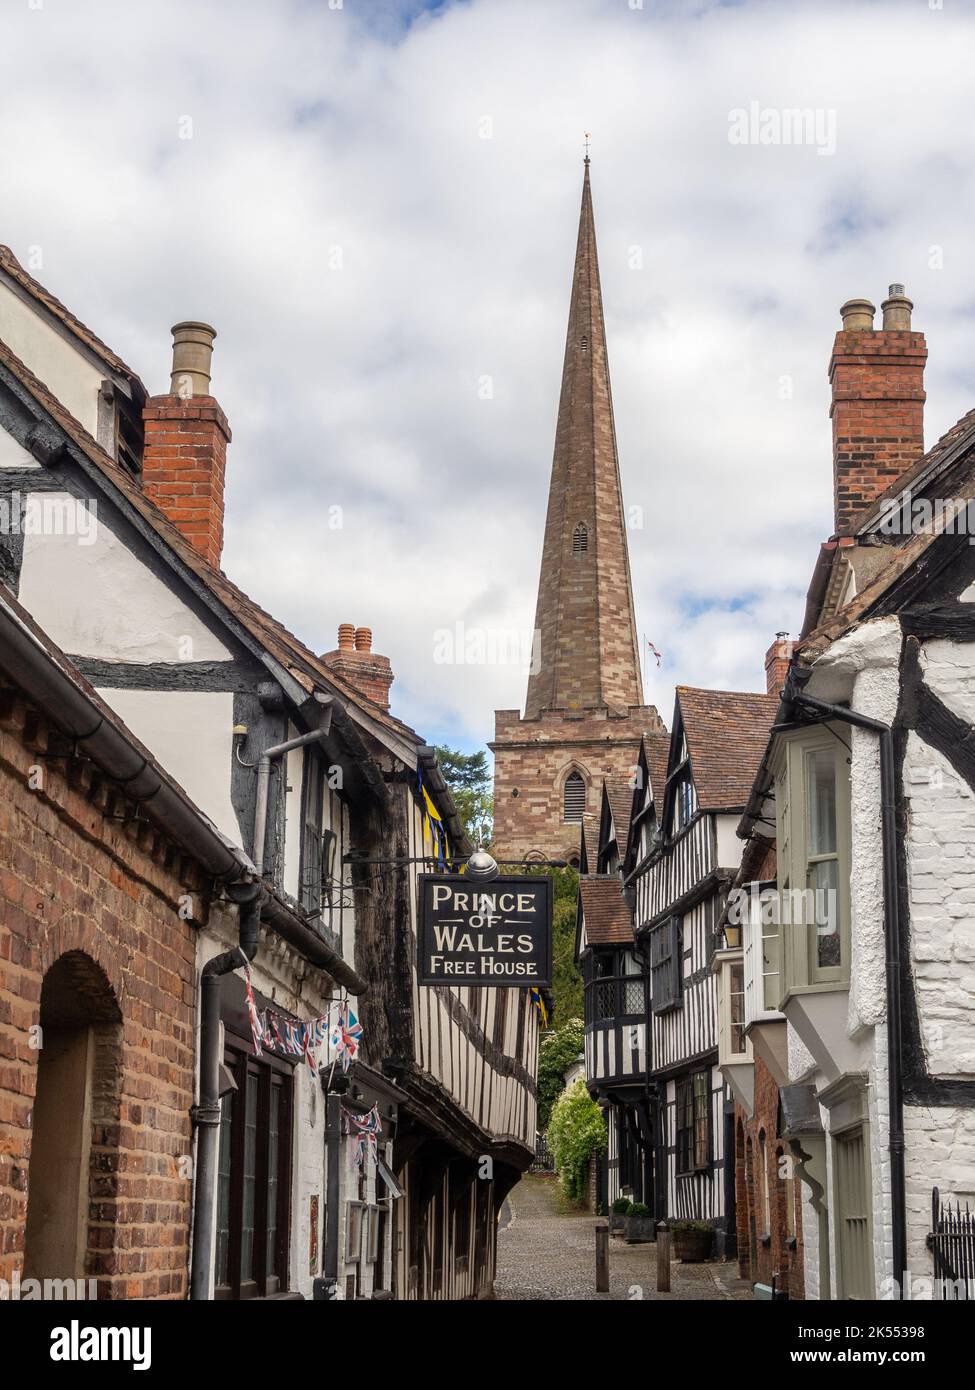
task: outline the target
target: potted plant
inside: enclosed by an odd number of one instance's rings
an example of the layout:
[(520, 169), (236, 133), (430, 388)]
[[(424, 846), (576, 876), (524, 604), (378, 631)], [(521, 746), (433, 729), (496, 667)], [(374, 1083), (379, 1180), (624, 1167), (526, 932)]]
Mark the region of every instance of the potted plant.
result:
[(654, 1240), (654, 1220), (649, 1208), (642, 1203), (631, 1203), (627, 1207), (625, 1218), (625, 1238), (627, 1243), (647, 1243)]
[(631, 1204), (629, 1198), (621, 1197), (613, 1201), (609, 1216), (609, 1224), (610, 1234), (623, 1234), (626, 1214)]
[(713, 1229), (707, 1222), (692, 1220), (679, 1220), (672, 1223), (673, 1245), (674, 1256), (684, 1262), (704, 1262), (710, 1257), (713, 1237)]

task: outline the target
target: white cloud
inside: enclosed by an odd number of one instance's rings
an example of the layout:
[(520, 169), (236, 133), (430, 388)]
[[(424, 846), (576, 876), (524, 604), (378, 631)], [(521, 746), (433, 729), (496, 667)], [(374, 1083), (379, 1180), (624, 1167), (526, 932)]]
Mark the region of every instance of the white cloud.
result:
[[(522, 631), (532, 624), (579, 198), (583, 129), (594, 131), (593, 180), (625, 497), (644, 508), (645, 528), (630, 533), (639, 627), (666, 655), (652, 690), (669, 720), (674, 682), (759, 689), (765, 648), (777, 628), (797, 629), (816, 548), (831, 528), (827, 363), (841, 301), (905, 280), (930, 344), (928, 442), (972, 404), (975, 277), (969, 250), (974, 188), (969, 143), (972, 12), (904, 2), (630, 6), (627, 0), (475, 0), (417, 18), (421, 5), (190, 0), (45, 0), (41, 9), (6, 6), (0, 73), (0, 240), (44, 251), (41, 278), (160, 391), (167, 381), (169, 324), (196, 315), (218, 325), (213, 385), (233, 424), (225, 566), (239, 583), (319, 650), (333, 647), (338, 621), (367, 623), (397, 672), (396, 709), (428, 736), (482, 743), (492, 734), (492, 709), (520, 704), (526, 679), (519, 667), (435, 665), (434, 633), (459, 621)], [(729, 112), (750, 104), (836, 111), (836, 150), (729, 144)], [(344, 529), (328, 529), (331, 506), (344, 508)], [(931, 247), (943, 247), (943, 270), (930, 270)]]

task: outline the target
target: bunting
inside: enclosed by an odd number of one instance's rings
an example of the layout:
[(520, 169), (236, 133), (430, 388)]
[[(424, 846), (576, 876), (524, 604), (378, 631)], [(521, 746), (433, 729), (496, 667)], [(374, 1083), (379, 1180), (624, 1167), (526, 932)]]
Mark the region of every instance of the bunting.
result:
[(255, 1056), (261, 1057), (266, 1046), (303, 1059), (313, 1074), (317, 1072), (319, 1049), (329, 1040), (337, 1060), (341, 1060), (343, 1071), (347, 1072), (356, 1055), (363, 1033), (363, 1028), (347, 1002), (337, 1000), (330, 1004), (327, 1012), (315, 1019), (303, 1021), (280, 1015), (270, 1008), (260, 1011), (256, 1005), (249, 964), (245, 969), (247, 1008)]
[(349, 1132), (354, 1132), (357, 1139), (355, 1160), (358, 1167), (362, 1167), (366, 1151), (370, 1151), (375, 1161), (378, 1156), (378, 1139), (382, 1132), (382, 1124), (377, 1103), (373, 1107), (366, 1115), (357, 1114), (343, 1107), (343, 1113), (347, 1121)]

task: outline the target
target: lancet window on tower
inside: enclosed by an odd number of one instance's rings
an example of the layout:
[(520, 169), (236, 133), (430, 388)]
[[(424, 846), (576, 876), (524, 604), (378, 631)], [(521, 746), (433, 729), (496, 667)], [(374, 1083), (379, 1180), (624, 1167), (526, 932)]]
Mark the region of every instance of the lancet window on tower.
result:
[(566, 823), (581, 822), (585, 811), (586, 803), (586, 784), (580, 773), (573, 770), (566, 779), (563, 790), (563, 819)]
[(587, 525), (580, 523), (574, 528), (572, 548), (574, 554), (587, 552), (589, 548), (589, 534)]

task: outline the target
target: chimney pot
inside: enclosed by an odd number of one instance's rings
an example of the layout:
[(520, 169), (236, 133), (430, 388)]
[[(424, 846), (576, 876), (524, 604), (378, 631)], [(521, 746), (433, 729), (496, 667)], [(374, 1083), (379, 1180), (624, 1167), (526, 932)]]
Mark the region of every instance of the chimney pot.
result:
[(911, 314), (914, 306), (912, 301), (906, 296), (903, 284), (891, 284), (889, 288), (889, 297), (882, 303), (883, 321), (883, 331), (912, 331)]
[(341, 651), (350, 651), (355, 649), (355, 625), (351, 623), (343, 623), (339, 625), (338, 634), (338, 649)]
[(365, 627), (360, 627), (355, 630), (355, 650), (362, 652), (371, 652), (373, 635), (371, 628)]
[(841, 306), (842, 331), (873, 331), (873, 321), (876, 310), (872, 302), (866, 299), (860, 298), (849, 300)]
[(216, 330), (208, 324), (194, 321), (184, 321), (172, 326), (173, 350), (171, 381), (171, 393), (184, 399), (196, 396), (210, 396), (212, 351)]

